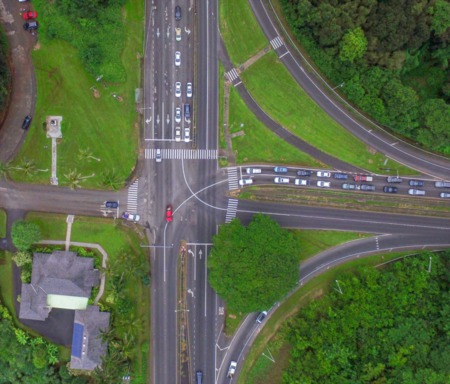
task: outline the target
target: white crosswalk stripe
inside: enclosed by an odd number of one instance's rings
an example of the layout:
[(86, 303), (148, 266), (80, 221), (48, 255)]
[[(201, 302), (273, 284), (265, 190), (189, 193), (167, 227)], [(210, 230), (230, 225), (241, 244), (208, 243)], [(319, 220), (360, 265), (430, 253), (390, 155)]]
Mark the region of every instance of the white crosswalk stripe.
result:
[(131, 213), (136, 213), (137, 211), (138, 188), (138, 180), (140, 179), (136, 179), (128, 188), (127, 210), (127, 211)]
[(237, 168), (236, 167), (234, 168), (228, 168), (227, 173), (228, 171), (228, 180), (229, 190), (234, 190), (239, 189), (238, 182)]
[(278, 35), (277, 37), (271, 40), (270, 43), (274, 50), (275, 50), (280, 47), (284, 44), (282, 40)]
[(238, 204), (238, 200), (236, 199), (229, 199), (227, 209), (225, 222), (228, 223), (232, 221), (236, 216), (236, 213)]
[[(167, 159), (181, 159), (204, 160), (216, 160), (218, 157), (218, 150), (200, 149), (161, 149), (162, 160)], [(155, 159), (156, 153), (156, 149), (145, 149), (145, 159)]]
[(239, 77), (239, 75), (237, 71), (234, 67), (233, 69), (227, 72), (226, 75), (226, 76), (231, 83)]

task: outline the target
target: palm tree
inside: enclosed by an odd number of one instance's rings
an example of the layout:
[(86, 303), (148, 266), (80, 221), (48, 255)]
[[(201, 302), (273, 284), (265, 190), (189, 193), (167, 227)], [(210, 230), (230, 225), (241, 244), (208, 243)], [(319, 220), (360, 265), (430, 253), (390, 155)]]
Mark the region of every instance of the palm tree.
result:
[(0, 161), (0, 179), (2, 179), (7, 180), (11, 178), (10, 173), (10, 171), (12, 168), (10, 164), (11, 163), (5, 163)]
[(123, 182), (122, 181), (114, 169), (111, 170), (105, 173), (103, 173), (102, 185), (112, 188), (113, 190), (117, 190), (118, 189), (122, 186)]
[(78, 155), (78, 159), (81, 161), (93, 159), (99, 162), (102, 160), (99, 158), (94, 157), (90, 148), (81, 149), (80, 147)]
[(30, 159), (23, 158), (20, 164), (21, 165), (13, 168), (16, 169), (21, 170), (24, 174), (25, 176), (29, 176), (34, 175), (37, 171), (35, 163), (33, 160), (28, 160)]
[(70, 170), (67, 174), (64, 174), (69, 183), (70, 189), (74, 189), (80, 186), (79, 184), (84, 180), (95, 176), (95, 173), (89, 176), (84, 176), (75, 169), (74, 170)]

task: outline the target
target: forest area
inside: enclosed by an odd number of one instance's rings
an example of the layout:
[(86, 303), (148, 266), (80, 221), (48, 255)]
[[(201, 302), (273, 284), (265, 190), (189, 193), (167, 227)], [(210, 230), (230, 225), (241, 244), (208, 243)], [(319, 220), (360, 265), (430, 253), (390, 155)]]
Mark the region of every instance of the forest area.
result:
[(320, 70), (332, 83), (336, 84), (350, 102), (382, 125), (424, 147), (450, 156), (450, 3), (445, 0), (402, 0), (392, 1), (368, 0), (280, 0), (285, 16), (295, 35)]
[(283, 332), (290, 347), (290, 359), (288, 367), (284, 373), (282, 382), (286, 384), (302, 383), (353, 384), (365, 383), (380, 384), (402, 383), (415, 384), (445, 384), (450, 382), (450, 250), (436, 254), (426, 253), (419, 256), (411, 256), (379, 268), (366, 267), (339, 276), (339, 285), (342, 292), (332, 290), (320, 299), (313, 301), (299, 312), (285, 327)]

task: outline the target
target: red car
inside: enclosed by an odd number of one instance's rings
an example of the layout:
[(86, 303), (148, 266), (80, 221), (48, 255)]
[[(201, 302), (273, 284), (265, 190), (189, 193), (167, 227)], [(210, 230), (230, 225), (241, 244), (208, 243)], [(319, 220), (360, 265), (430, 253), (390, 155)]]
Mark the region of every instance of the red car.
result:
[(38, 15), (36, 11), (28, 11), (23, 13), (23, 19), (26, 20), (35, 19), (39, 16)]
[(166, 221), (168, 222), (172, 222), (173, 218), (172, 205), (168, 205), (166, 209)]

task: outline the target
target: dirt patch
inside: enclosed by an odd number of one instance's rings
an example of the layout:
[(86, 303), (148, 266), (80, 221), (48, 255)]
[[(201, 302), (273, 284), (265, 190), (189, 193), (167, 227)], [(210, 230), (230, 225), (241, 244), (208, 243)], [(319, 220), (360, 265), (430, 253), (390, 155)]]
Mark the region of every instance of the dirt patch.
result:
[(94, 98), (98, 98), (96, 99), (100, 98), (100, 93), (96, 88), (95, 90), (94, 88), (93, 93)]
[(37, 51), (37, 50), (41, 49), (41, 44), (38, 42), (34, 45), (33, 50)]

